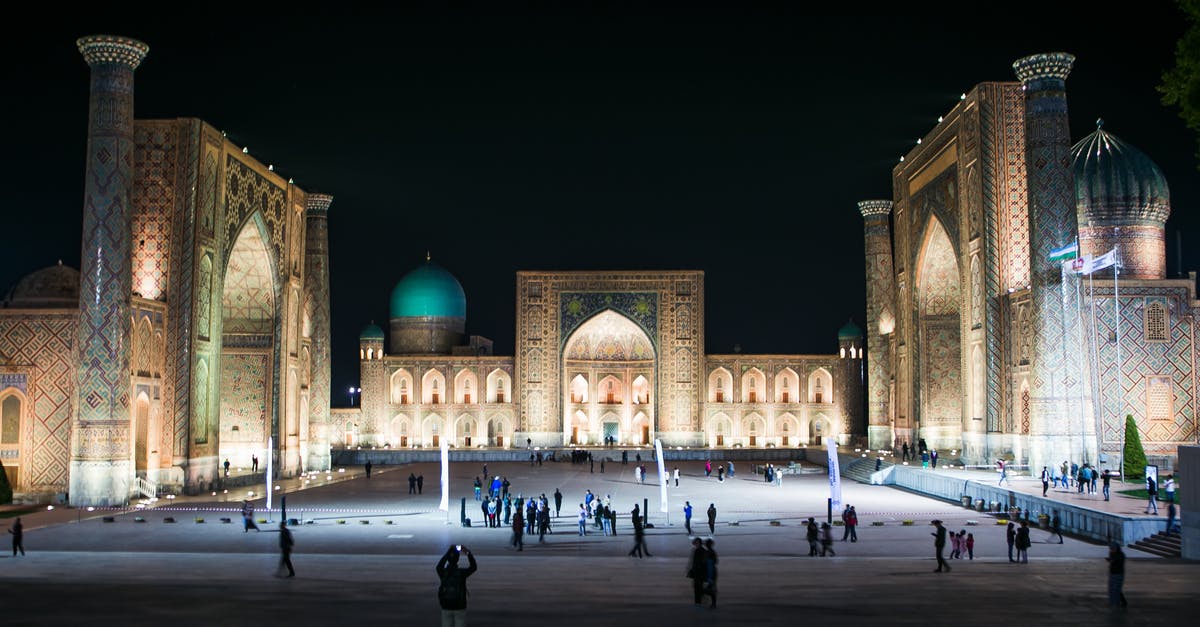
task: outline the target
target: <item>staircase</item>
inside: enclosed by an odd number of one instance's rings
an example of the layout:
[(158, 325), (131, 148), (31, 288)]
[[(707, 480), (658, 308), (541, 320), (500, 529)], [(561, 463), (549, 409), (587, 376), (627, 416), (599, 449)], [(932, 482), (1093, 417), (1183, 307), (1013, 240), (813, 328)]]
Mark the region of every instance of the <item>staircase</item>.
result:
[(135, 492), (142, 497), (150, 499), (156, 498), (158, 489), (157, 483), (153, 482), (141, 477), (135, 477)]
[[(860, 483), (871, 484), (871, 476), (875, 471), (875, 466), (876, 460), (873, 458), (860, 458), (841, 468), (841, 472), (842, 476)], [(880, 468), (882, 470), (895, 465), (884, 460)]]
[(1129, 545), (1132, 548), (1155, 555), (1166, 558), (1177, 558), (1181, 557), (1181, 538), (1179, 533), (1166, 534), (1165, 530), (1154, 535), (1137, 541)]

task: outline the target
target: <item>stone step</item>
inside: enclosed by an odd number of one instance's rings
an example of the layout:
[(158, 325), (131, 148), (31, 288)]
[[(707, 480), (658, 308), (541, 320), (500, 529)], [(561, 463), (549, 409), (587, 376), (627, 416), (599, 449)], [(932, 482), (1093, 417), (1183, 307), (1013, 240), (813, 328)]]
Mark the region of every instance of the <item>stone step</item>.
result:
[(1181, 556), (1182, 551), (1180, 535), (1176, 534), (1168, 534), (1164, 531), (1140, 540), (1131, 544), (1130, 546), (1139, 550), (1166, 558), (1176, 558)]

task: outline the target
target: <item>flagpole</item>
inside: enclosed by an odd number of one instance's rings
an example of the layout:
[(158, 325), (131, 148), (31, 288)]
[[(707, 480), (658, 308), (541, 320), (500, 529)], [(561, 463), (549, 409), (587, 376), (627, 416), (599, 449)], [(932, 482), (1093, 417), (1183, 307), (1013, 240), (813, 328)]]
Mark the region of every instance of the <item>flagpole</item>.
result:
[[(1118, 396), (1118, 417), (1119, 431), (1121, 435), (1120, 442), (1120, 456), (1121, 482), (1125, 481), (1124, 465), (1125, 427), (1124, 403), (1125, 397), (1123, 386), (1123, 369), (1121, 355), (1121, 321), (1119, 291), (1119, 276), (1121, 265), (1119, 252), (1114, 256), (1117, 260), (1114, 266), (1114, 296), (1116, 355), (1117, 384), (1116, 389)], [(1120, 228), (1116, 226), (1115, 230), (1119, 241)], [(1119, 251), (1119, 244), (1114, 246), (1114, 251)]]
[[(1067, 413), (1068, 436), (1068, 450), (1074, 450), (1073, 421), (1070, 417), (1072, 411), (1070, 406), (1071, 402), (1071, 396), (1067, 387), (1068, 370), (1066, 366), (1068, 360), (1067, 333), (1063, 333), (1062, 344), (1062, 388), (1064, 405)], [(1067, 278), (1067, 265), (1074, 260), (1068, 259), (1060, 262), (1060, 318), (1064, 331), (1067, 327), (1066, 308), (1067, 288), (1066, 284)]]
[(1103, 449), (1103, 433), (1102, 420), (1104, 395), (1100, 385), (1101, 381), (1098, 347), (1098, 329), (1096, 317), (1096, 305), (1094, 293), (1094, 271), (1089, 273), (1089, 296), (1091, 325), (1093, 332), (1091, 340), (1093, 357), (1093, 386), (1095, 397), (1093, 401), (1093, 418), (1097, 432), (1098, 452)]
[[(1080, 380), (1079, 387), (1079, 398), (1080, 404), (1078, 409), (1081, 451), (1085, 459), (1087, 458), (1086, 441), (1087, 443), (1084, 413), (1086, 406), (1085, 392), (1086, 386)], [(1078, 272), (1073, 272), (1072, 275), (1075, 283), (1076, 299), (1076, 309), (1082, 319), (1081, 280)], [(1086, 351), (1086, 340), (1081, 331), (1080, 338), (1083, 346), (1079, 347), (1081, 351)], [(1077, 324), (1081, 324), (1083, 319), (1072, 321)], [(1083, 257), (1079, 256), (1078, 261), (1083, 263)], [(1082, 271), (1082, 264), (1077, 263)], [(1082, 364), (1087, 360), (1081, 360)], [(1078, 240), (1076, 242), (1078, 246)]]

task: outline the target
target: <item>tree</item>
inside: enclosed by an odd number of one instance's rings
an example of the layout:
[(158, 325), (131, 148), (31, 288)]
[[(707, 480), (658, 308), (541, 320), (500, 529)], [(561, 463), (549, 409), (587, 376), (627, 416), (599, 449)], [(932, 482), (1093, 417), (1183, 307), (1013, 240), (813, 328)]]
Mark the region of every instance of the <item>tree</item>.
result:
[(1146, 464), (1146, 455), (1140, 439), (1139, 431), (1133, 417), (1130, 413), (1126, 418), (1125, 431), (1125, 439), (1123, 459), (1123, 472), (1125, 477), (1138, 479), (1143, 477)]
[[(1197, 132), (1200, 140), (1200, 0), (1177, 0), (1178, 4), (1189, 24), (1188, 29), (1176, 44), (1175, 66), (1164, 73), (1158, 90), (1162, 95), (1162, 104), (1179, 106), (1179, 114), (1189, 129)], [(1200, 169), (1200, 150), (1197, 151), (1198, 169)]]

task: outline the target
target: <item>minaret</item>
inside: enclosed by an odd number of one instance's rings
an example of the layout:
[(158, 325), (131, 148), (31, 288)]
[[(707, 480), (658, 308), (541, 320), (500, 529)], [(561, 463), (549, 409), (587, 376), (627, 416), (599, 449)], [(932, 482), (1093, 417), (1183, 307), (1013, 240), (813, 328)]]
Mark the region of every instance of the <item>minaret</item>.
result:
[(69, 477), (69, 502), (76, 506), (107, 506), (127, 503), (135, 470), (132, 461), (130, 392), (131, 270), (131, 201), (134, 178), (134, 72), (149, 50), (147, 44), (128, 38), (101, 35), (79, 38), (77, 45), (91, 69), (80, 282), (80, 309), (76, 337), (76, 391)]
[(1034, 468), (1080, 458), (1071, 443), (1072, 424), (1083, 416), (1078, 387), (1086, 380), (1080, 354), (1078, 308), (1060, 261), (1051, 261), (1052, 253), (1075, 243), (1078, 232), (1074, 180), (1065, 83), (1074, 61), (1074, 55), (1059, 52), (1030, 56), (1015, 61), (1013, 67), (1025, 91), (1026, 149), (1030, 230), (1031, 306), (1032, 325), (1030, 390), (1029, 467)]
[(838, 335), (841, 390), (836, 400), (843, 405), (843, 421), (842, 434), (847, 437), (839, 439), (839, 443), (845, 444), (849, 442), (849, 437), (862, 435), (863, 426), (862, 404), (863, 400), (863, 359), (865, 352), (862, 332), (851, 319), (839, 331)]
[(387, 368), (383, 360), (384, 352), (384, 332), (372, 322), (360, 333), (360, 386), (359, 395), (360, 413), (357, 429), (359, 445), (366, 446), (379, 446), (384, 444), (380, 430), (384, 417), (389, 390), (387, 384)]
[(306, 210), (305, 275), (305, 290), (311, 305), (310, 315), (312, 350), (309, 395), (308, 466), (305, 470), (324, 470), (330, 468), (330, 437), (329, 428), (331, 397), (331, 375), (330, 346), (331, 341), (328, 239), (328, 211), (333, 199), (331, 195), (311, 193), (307, 195)]
[(857, 203), (858, 209), (864, 219), (866, 270), (866, 341), (868, 350), (866, 387), (868, 410), (868, 447), (872, 449), (892, 448), (896, 435), (893, 430), (889, 398), (892, 376), (891, 354), (889, 349), (890, 337), (895, 328), (894, 280), (891, 231), (889, 218), (894, 202), (886, 200), (868, 200)]

